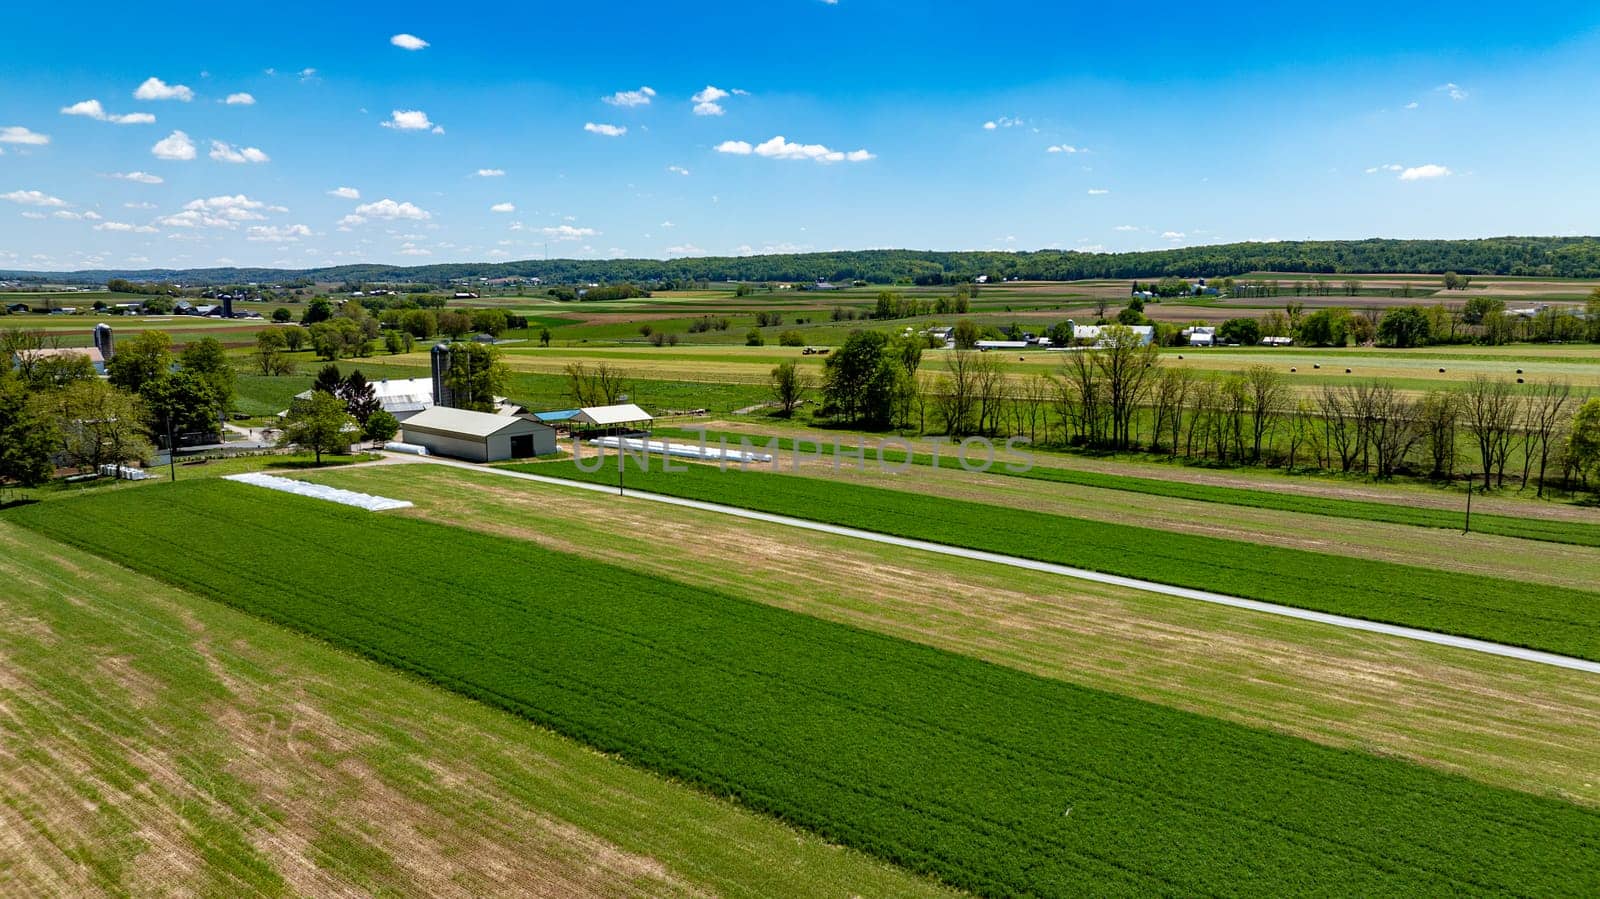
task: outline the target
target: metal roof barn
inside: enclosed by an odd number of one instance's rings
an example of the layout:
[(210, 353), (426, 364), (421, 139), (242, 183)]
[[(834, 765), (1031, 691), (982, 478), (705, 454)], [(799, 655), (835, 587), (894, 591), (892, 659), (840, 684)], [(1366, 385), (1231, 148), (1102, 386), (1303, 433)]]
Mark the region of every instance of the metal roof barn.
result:
[(528, 419), (438, 406), (434, 406), (411, 415), (401, 426), (402, 442), (426, 447), (430, 454), (481, 462), (485, 462), (550, 454), (556, 452), (556, 434), (554, 429), (542, 423)]

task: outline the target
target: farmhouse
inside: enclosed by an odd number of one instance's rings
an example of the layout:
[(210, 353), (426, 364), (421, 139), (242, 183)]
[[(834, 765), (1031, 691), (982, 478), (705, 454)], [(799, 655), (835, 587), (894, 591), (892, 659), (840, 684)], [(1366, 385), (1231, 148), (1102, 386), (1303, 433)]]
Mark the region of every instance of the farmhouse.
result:
[(1181, 335), (1186, 338), (1189, 345), (1196, 347), (1210, 347), (1216, 344), (1216, 328), (1211, 326), (1195, 326), (1182, 330)]
[(554, 429), (540, 422), (525, 418), (435, 406), (418, 412), (408, 418), (402, 425), (402, 442), (426, 447), (431, 454), (482, 462), (486, 462), (550, 454), (556, 452), (556, 434)]

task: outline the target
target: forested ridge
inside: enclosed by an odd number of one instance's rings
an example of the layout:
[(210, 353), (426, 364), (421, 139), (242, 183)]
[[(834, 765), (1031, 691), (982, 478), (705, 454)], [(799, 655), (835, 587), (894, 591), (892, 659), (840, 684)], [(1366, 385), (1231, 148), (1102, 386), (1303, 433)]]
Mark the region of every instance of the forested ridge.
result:
[[(914, 283), (935, 284), (987, 275), (991, 281), (1012, 278), (1053, 281), (1105, 278), (1212, 277), (1263, 271), (1310, 273), (1393, 273), (1538, 276), (1567, 278), (1600, 277), (1600, 237), (1500, 237), (1468, 240), (1394, 240), (1253, 242), (1122, 253), (1087, 253), (1053, 250), (1027, 252), (871, 250), (749, 256), (669, 259), (562, 259), (399, 266), (364, 264), (302, 270), (251, 268), (100, 270), (47, 274), (54, 280), (101, 282), (111, 277), (203, 283), (271, 282), (306, 278), (324, 281), (399, 281), (443, 284), (458, 278), (538, 277), (549, 283), (583, 283), (739, 281)], [(38, 279), (42, 272), (0, 272), (0, 277)]]

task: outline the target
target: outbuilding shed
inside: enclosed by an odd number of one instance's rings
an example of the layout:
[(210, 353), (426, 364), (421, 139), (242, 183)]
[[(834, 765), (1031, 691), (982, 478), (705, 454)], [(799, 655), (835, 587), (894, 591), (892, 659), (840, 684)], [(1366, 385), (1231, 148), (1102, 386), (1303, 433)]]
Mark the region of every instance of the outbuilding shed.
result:
[(629, 403), (603, 406), (586, 407), (579, 410), (571, 420), (575, 427), (593, 429), (648, 429), (653, 422), (653, 417), (636, 404)]
[(434, 406), (415, 413), (401, 424), (402, 442), (426, 447), (431, 454), (481, 462), (485, 462), (550, 454), (556, 452), (556, 431), (547, 425), (525, 418), (492, 414), (439, 406)]

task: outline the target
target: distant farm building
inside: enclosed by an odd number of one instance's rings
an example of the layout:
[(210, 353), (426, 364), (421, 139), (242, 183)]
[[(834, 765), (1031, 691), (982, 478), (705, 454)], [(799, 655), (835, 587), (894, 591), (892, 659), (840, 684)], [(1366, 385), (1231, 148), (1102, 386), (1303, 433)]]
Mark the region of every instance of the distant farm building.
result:
[(1195, 326), (1183, 330), (1181, 334), (1187, 341), (1189, 346), (1198, 347), (1208, 347), (1215, 346), (1216, 340), (1216, 328), (1211, 326)]
[(532, 419), (435, 406), (413, 414), (402, 424), (401, 435), (404, 443), (425, 447), (430, 454), (480, 462), (486, 462), (551, 454), (556, 451), (556, 432), (552, 427)]
[(16, 353), (13, 360), (14, 364), (19, 365), (29, 362), (72, 356), (84, 356), (89, 359), (97, 374), (103, 375), (105, 371), (105, 360), (100, 350), (94, 347), (73, 347), (69, 348), (52, 348), (32, 350), (23, 350)]

